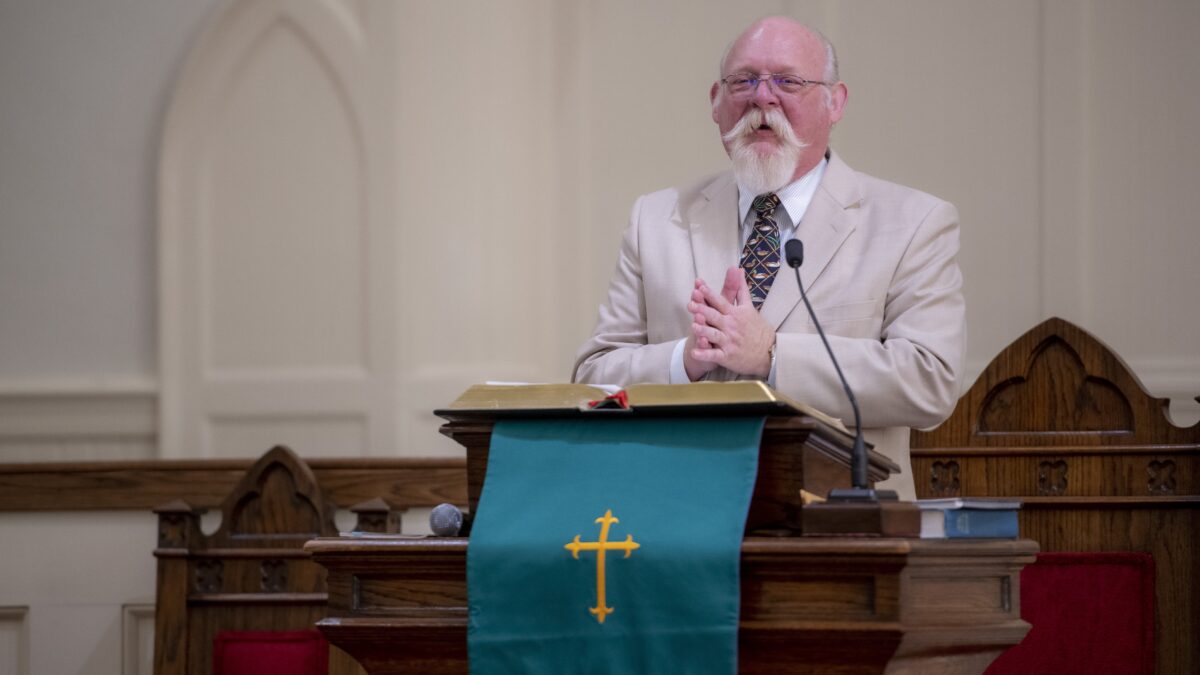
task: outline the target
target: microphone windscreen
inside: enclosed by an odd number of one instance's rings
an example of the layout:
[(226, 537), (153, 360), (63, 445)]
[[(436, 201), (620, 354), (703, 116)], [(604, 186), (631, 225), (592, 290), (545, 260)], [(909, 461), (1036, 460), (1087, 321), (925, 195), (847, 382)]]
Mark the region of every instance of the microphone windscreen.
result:
[(429, 518), (430, 528), (433, 534), (437, 536), (449, 537), (458, 536), (463, 523), (463, 514), (455, 505), (447, 503), (442, 503), (432, 509)]
[(799, 268), (803, 262), (804, 252), (803, 245), (801, 240), (793, 238), (787, 241), (784, 246), (785, 256), (788, 265), (793, 268)]

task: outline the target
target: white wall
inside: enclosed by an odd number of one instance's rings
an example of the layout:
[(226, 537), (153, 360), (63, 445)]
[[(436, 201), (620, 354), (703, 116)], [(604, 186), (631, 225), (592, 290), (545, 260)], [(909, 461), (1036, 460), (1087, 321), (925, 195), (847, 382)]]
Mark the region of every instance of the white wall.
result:
[[(589, 332), (633, 197), (724, 166), (705, 102), (720, 50), (738, 27), (759, 14), (786, 11), (821, 26), (838, 44), (852, 99), (833, 143), (853, 166), (951, 198), (961, 209), (969, 310), (969, 366), (972, 377), (1003, 346), (1047, 315), (1060, 315), (1087, 328), (1124, 356), (1153, 394), (1174, 398), (1180, 423), (1200, 418), (1193, 396), (1200, 392), (1200, 321), (1189, 296), (1200, 276), (1190, 257), (1200, 244), (1188, 200), (1200, 158), (1189, 124), (1199, 110), (1200, 51), (1191, 45), (1200, 7), (1191, 2), (879, 2), (632, 2), (385, 3), (328, 0), (277, 4), (281, 7), (316, 6), (363, 22), (361, 65), (372, 98), (364, 112), (375, 124), (369, 146), (387, 157), (359, 184), (376, 226), (393, 238), (394, 251), (374, 258), (373, 307), (357, 317), (383, 317), (390, 328), (335, 326), (331, 336), (383, 335), (385, 383), (355, 393), (367, 418), (396, 420), (378, 429), (338, 417), (310, 437), (337, 454), (454, 453), (429, 413), (467, 384), (487, 378), (566, 379), (575, 347)], [(157, 419), (198, 409), (172, 396), (159, 363), (157, 246), (163, 243), (155, 183), (167, 107), (186, 55), (218, 13), (218, 2), (5, 2), (0, 10), (0, 458), (15, 460), (126, 457), (190, 454), (187, 444), (159, 443)], [(290, 409), (286, 423), (229, 423), (216, 435), (237, 440), (198, 454), (249, 454), (239, 447), (266, 433), (304, 439), (310, 424)], [(454, 260), (429, 253), (444, 245), (451, 226)], [(241, 348), (261, 352), (262, 331)], [(446, 214), (466, 185), (473, 196)], [(211, 308), (234, 319), (244, 307)]]
[[(0, 0), (0, 462), (259, 453), (275, 440), (291, 440), (302, 454), (443, 454), (457, 452), (429, 413), (470, 383), (488, 379), (564, 380), (605, 289), (630, 204), (636, 195), (722, 168), (725, 162), (708, 112), (707, 93), (722, 48), (740, 27), (758, 15), (784, 11), (821, 26), (838, 45), (851, 102), (833, 143), (852, 166), (947, 197), (961, 208), (969, 316), (970, 376), (1023, 331), (1052, 314), (1077, 322), (1119, 352), (1155, 395), (1173, 397), (1180, 424), (1200, 419), (1200, 307), (1192, 297), (1200, 281), (1200, 236), (1191, 202), (1200, 168), (1200, 48), (1200, 4), (1189, 0), (772, 1), (660, 0), (458, 2), (367, 0), (55, 0)], [(0, 542), (24, 541), (19, 555), (0, 555), (0, 606), (0, 671), (137, 672), (153, 585), (154, 522), (150, 514), (6, 514), (0, 521)], [(242, 118), (195, 117), (185, 130), (236, 132), (217, 139), (249, 176), (221, 194), (204, 182), (182, 183), (202, 199), (164, 223), (158, 187), (169, 99), (180, 91), (200, 93), (198, 107)], [(291, 392), (205, 380), (203, 344), (188, 346), (176, 311), (219, 317), (242, 375), (298, 354), (341, 355), (369, 378), (292, 380)], [(209, 259), (214, 269), (246, 274), (259, 299), (228, 292), (206, 306), (202, 273), (185, 290), (158, 287), (196, 250), (169, 228), (180, 224), (236, 238), (237, 256)], [(270, 278), (283, 251), (327, 272), (359, 306), (327, 334), (307, 334), (304, 300)], [(254, 222), (287, 216), (318, 241), (347, 224), (323, 214), (323, 179), (364, 214), (358, 249), (274, 247)], [(221, 419), (215, 444), (160, 443), (161, 420), (190, 416), (200, 429), (210, 413)], [(276, 292), (290, 304), (276, 325), (237, 321), (238, 313)], [(264, 14), (304, 13), (293, 33), (238, 34)], [(82, 652), (53, 651), (40, 627), (63, 620), (78, 632)], [(364, 169), (325, 179), (285, 163), (290, 156)], [(197, 58), (204, 39), (248, 49), (235, 64)], [(311, 133), (342, 113), (359, 126), (360, 136)], [(277, 203), (242, 187), (264, 173), (283, 189)], [(273, 120), (284, 126), (241, 137), (236, 122)], [(202, 219), (214, 213), (251, 214), (235, 228)], [(186, 55), (200, 60), (198, 78), (180, 78)], [(233, 83), (213, 98), (189, 83)], [(291, 156), (269, 144), (312, 141)], [(97, 548), (90, 561), (71, 555), (82, 542)], [(304, 336), (272, 353), (270, 339)], [(328, 289), (319, 284), (295, 286), (310, 295)], [(288, 195), (292, 179), (308, 187)]]
[(87, 675), (151, 673), (155, 564), (152, 554), (157, 538), (157, 517), (152, 513), (47, 512), (43, 513), (7, 513), (0, 517), (0, 541), (5, 543), (0, 560), (0, 654), (0, 672), (23, 675), (45, 673)]
[(44, 3), (5, 0), (0, 3), (0, 309), (0, 377), (4, 380), (149, 380), (155, 376), (155, 180), (161, 124), (175, 74), (201, 22), (216, 0), (105, 0), (101, 3), (78, 0)]
[(0, 462), (154, 456), (157, 378), (155, 222), (156, 178), (163, 117), (179, 66), (216, 0), (66, 0), (47, 3), (0, 0)]

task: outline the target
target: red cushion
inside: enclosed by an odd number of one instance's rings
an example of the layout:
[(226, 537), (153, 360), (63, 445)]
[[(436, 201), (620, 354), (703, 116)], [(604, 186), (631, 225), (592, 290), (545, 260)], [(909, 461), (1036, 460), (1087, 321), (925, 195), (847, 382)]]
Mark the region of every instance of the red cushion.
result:
[(328, 675), (328, 644), (317, 630), (305, 630), (301, 631), (221, 631), (214, 637), (213, 675)]
[(1003, 654), (986, 671), (987, 675), (1018, 675), (1090, 673), (1154, 674), (1154, 566), (1152, 557), (1145, 553), (1044, 553), (1038, 555), (1036, 563), (1025, 567), (1021, 574), (1021, 617), (1033, 626), (1023, 641)]

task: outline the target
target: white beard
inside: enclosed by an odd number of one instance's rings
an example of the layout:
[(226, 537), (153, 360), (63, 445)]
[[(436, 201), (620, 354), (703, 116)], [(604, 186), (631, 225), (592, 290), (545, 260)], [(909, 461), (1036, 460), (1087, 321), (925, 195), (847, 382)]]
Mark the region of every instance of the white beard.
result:
[[(733, 171), (738, 182), (756, 195), (777, 191), (791, 182), (801, 153), (809, 145), (797, 137), (781, 111), (777, 108), (770, 108), (765, 112), (759, 108), (751, 108), (723, 138), (729, 145), (729, 154), (733, 164)], [(762, 155), (751, 146), (750, 137), (763, 123), (771, 128), (779, 142), (775, 149)]]

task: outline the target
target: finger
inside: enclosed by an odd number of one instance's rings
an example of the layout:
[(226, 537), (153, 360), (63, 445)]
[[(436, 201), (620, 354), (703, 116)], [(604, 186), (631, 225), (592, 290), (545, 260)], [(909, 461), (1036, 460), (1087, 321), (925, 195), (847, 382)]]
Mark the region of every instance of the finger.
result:
[(709, 299), (715, 295), (711, 288), (704, 284), (702, 284), (693, 291), (692, 301), (698, 304), (707, 306), (711, 304)]
[(697, 341), (704, 339), (709, 343), (709, 347), (715, 349), (724, 349), (724, 347), (729, 340), (729, 336), (722, 331), (708, 324), (693, 323), (693, 331)]
[(725, 330), (727, 326), (727, 317), (719, 312), (715, 309), (706, 304), (698, 304), (693, 310), (693, 318), (696, 323), (706, 324), (721, 330)]
[(722, 295), (714, 293), (705, 285), (704, 290), (704, 303), (721, 314), (729, 314), (733, 309), (734, 305)]
[(732, 304), (739, 304), (737, 295), (739, 284), (745, 287), (745, 275), (740, 267), (731, 267), (727, 269), (721, 293), (722, 297)]
[[(735, 282), (735, 293), (736, 303), (738, 306), (751, 304), (752, 298), (749, 291), (747, 282), (744, 274), (738, 274)], [(728, 276), (732, 275), (727, 275), (727, 281), (729, 281)]]
[(715, 348), (709, 349), (692, 349), (692, 358), (697, 361), (707, 363), (717, 363), (725, 357), (723, 350)]
[(710, 325), (706, 325), (704, 331), (704, 336), (710, 343), (713, 349), (717, 349), (722, 348), (722, 346), (727, 340), (727, 335), (722, 331), (717, 328)]
[[(705, 331), (701, 330), (694, 335), (695, 339), (695, 346), (696, 346), (706, 349), (714, 348), (711, 340), (709, 340)], [(692, 325), (696, 326), (703, 327), (706, 326), (702, 320)]]

